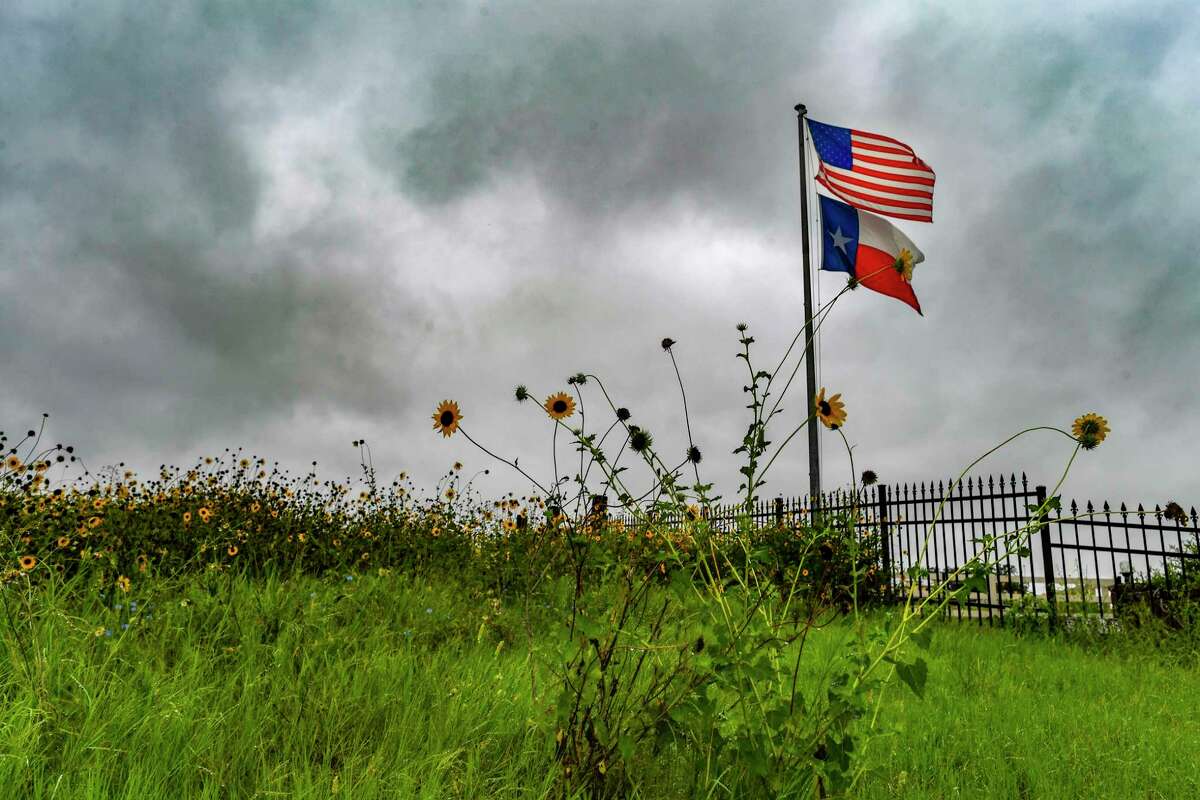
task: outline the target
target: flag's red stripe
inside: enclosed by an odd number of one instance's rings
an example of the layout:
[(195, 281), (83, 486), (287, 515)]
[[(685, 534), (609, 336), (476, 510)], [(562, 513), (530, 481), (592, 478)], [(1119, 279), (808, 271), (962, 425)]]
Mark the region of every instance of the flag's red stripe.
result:
[(923, 222), (932, 222), (932, 211), (927, 211), (920, 213), (907, 213), (903, 211), (893, 210), (883, 205), (854, 198), (845, 195), (837, 188), (829, 184), (822, 175), (817, 175), (816, 180), (824, 186), (833, 194), (853, 206), (868, 211), (894, 218)]
[(911, 147), (904, 143), (891, 137), (879, 134), (862, 131), (861, 130), (851, 129), (852, 142), (855, 136), (865, 139), (870, 139), (892, 144), (909, 150), (909, 152), (913, 152)]
[(882, 192), (925, 198), (932, 200), (932, 192), (927, 189), (895, 186), (862, 179), (848, 174), (828, 171), (823, 164), (821, 169), (826, 169), (826, 173), (832, 180)]
[[(934, 173), (930, 170), (922, 169), (911, 161), (899, 161), (891, 159), (884, 159), (852, 152), (852, 157), (855, 162), (863, 162), (876, 165), (917, 172), (927, 174), (932, 177)], [(903, 174), (903, 177), (911, 177), (907, 174)]]
[(906, 179), (906, 176), (899, 176), (891, 175), (885, 178), (864, 177), (861, 166), (858, 170), (833, 167), (822, 162), (820, 168), (834, 177), (850, 177), (890, 190), (894, 188), (902, 188), (918, 190), (932, 195), (933, 187), (920, 183), (914, 183)]
[(859, 175), (909, 183), (915, 185), (925, 185), (933, 187), (935, 182), (933, 177), (925, 178), (927, 177), (908, 175), (899, 175), (874, 169), (856, 164), (852, 170), (855, 174)]
[(852, 141), (852, 149), (855, 148), (875, 152), (905, 156), (911, 159), (916, 157), (912, 150), (879, 145), (873, 143), (857, 141)]
[(902, 209), (932, 210), (932, 206), (931, 202), (921, 202), (897, 200), (889, 198), (882, 198), (869, 193), (860, 191), (843, 186), (837, 186), (838, 190), (851, 196), (872, 202), (880, 205)]

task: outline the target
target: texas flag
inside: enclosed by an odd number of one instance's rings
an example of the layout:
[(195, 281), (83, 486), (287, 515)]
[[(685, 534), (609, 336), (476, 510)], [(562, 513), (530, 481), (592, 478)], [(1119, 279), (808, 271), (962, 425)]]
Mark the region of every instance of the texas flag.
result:
[(923, 261), (924, 256), (908, 237), (883, 218), (823, 195), (818, 195), (822, 241), (821, 270), (848, 272), (858, 284), (906, 303), (924, 316), (911, 286), (912, 267)]

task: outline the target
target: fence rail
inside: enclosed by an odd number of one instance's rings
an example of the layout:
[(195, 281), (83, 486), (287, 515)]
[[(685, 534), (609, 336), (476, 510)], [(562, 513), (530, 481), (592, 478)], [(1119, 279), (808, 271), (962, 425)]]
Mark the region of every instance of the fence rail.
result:
[[(1047, 499), (1045, 486), (1030, 487), (1026, 474), (967, 479), (955, 486), (953, 481), (869, 486), (852, 493), (842, 490), (822, 494), (815, 505), (809, 496), (757, 500), (748, 510), (742, 503), (714, 507), (704, 516), (717, 531), (728, 533), (743, 516), (756, 528), (813, 521), (815, 514), (857, 510), (856, 530), (880, 533), (881, 566), (893, 598), (900, 598), (911, 589), (916, 597), (925, 597), (981, 551), (988, 541), (992, 565), (985, 588), (949, 602), (943, 612), (949, 617), (1001, 624), (1022, 596), (1043, 599), (1053, 622), (1060, 616), (1096, 615), (1105, 620), (1115, 615), (1114, 605), (1124, 594), (1148, 588), (1152, 581), (1169, 591), (1173, 585), (1195, 585), (1200, 573), (1200, 521), (1195, 507), (1169, 517), (1162, 508), (1096, 506), (1091, 502), (1065, 504), (1029, 537), (1022, 552), (1004, 553), (999, 549), (1005, 533), (1014, 533), (1031, 524), (1031, 511)], [(657, 522), (671, 526), (683, 522), (679, 515), (662, 517)], [(628, 524), (637, 524), (628, 512), (619, 517)]]

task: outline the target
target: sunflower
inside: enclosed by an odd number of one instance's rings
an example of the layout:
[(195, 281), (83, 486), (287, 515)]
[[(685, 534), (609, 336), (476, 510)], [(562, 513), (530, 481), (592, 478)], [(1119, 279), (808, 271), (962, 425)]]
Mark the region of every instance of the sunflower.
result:
[(236, 545), (231, 545), (227, 548), (227, 552), (230, 557), (236, 556), (238, 552), (238, 549)]
[(22, 463), (20, 459), (15, 455), (9, 455), (4, 463), (9, 470), (17, 471), (21, 469)]
[(248, 458), (243, 458), (238, 461), (240, 469), (245, 469), (250, 466), (250, 462)]
[(432, 416), (435, 431), (440, 431), (445, 438), (452, 435), (458, 430), (460, 421), (463, 417), (456, 402), (444, 399)]
[(1167, 503), (1163, 513), (1164, 518), (1170, 521), (1175, 521), (1181, 524), (1185, 524), (1189, 521), (1187, 514), (1181, 506), (1175, 501), (1171, 501)]
[(445, 492), (445, 497), (449, 500), (454, 500), (456, 493), (453, 488), (448, 488)]
[(696, 521), (700, 519), (702, 515), (701, 509), (698, 505), (692, 504), (686, 507), (685, 512), (686, 518), (690, 521)]
[(140, 554), (136, 559), (138, 570), (143, 573), (147, 570), (148, 566), (148, 556), (145, 554)]
[(257, 513), (261, 508), (260, 504), (256, 501), (257, 502), (252, 503), (250, 507), (250, 513)]
[(120, 588), (122, 592), (127, 593), (131, 590), (131, 582), (129, 578), (123, 575), (118, 577), (117, 582), (118, 588)]
[(907, 248), (902, 248), (895, 261), (893, 267), (905, 282), (911, 282), (913, 273), (914, 263), (913, 255)]
[(98, 527), (102, 522), (102, 518), (98, 516), (92, 516), (88, 521), (89, 527), (94, 528)]
[(1110, 430), (1105, 419), (1094, 412), (1090, 412), (1077, 418), (1074, 422), (1072, 429), (1073, 433), (1083, 448), (1088, 450), (1092, 449), (1102, 442)]
[(206, 507), (201, 507), (197, 512), (200, 517), (204, 522), (208, 522), (212, 514), (211, 510)]
[(543, 406), (548, 414), (555, 420), (561, 420), (573, 415), (575, 406), (574, 399), (569, 395), (563, 392), (559, 392), (547, 398)]
[(822, 387), (814, 400), (814, 410), (818, 418), (824, 425), (832, 430), (839, 428), (845, 421), (847, 416), (845, 411), (844, 404), (840, 401), (841, 393), (833, 395), (826, 400), (825, 395), (825, 388)]
[(31, 570), (37, 563), (37, 558), (32, 555), (24, 555), (19, 558), (19, 563), (22, 570)]
[(192, 511), (185, 511), (182, 516), (182, 520), (185, 525), (190, 524), (192, 517)]
[(58, 547), (64, 549), (70, 546), (70, 538), (67, 536), (60, 536), (57, 540)]

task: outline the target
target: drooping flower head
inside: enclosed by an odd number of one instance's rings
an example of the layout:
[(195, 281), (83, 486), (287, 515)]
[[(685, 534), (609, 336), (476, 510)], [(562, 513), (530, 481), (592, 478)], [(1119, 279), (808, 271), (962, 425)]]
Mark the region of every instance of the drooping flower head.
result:
[(911, 283), (913, 273), (914, 263), (913, 254), (906, 248), (902, 248), (893, 265), (893, 266), (904, 281)]
[(1086, 450), (1093, 449), (1105, 439), (1107, 434), (1110, 430), (1105, 419), (1092, 411), (1077, 418), (1073, 423), (1072, 431), (1082, 447)]
[(819, 420), (828, 428), (835, 430), (843, 424), (847, 417), (840, 393), (825, 399), (825, 388), (822, 387), (814, 400), (814, 410)]
[(652, 447), (653, 441), (651, 434), (645, 430), (635, 426), (630, 426), (630, 435), (629, 446), (635, 452), (641, 453)]

